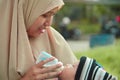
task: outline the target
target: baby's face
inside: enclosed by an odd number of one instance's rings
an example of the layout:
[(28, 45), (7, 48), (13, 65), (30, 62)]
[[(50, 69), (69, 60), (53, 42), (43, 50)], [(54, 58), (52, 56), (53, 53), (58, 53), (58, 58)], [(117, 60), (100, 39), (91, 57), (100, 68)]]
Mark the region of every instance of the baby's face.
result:
[(77, 68), (78, 64), (70, 65), (72, 64), (67, 64), (62, 72), (59, 77), (60, 79), (61, 80), (74, 80), (75, 75)]

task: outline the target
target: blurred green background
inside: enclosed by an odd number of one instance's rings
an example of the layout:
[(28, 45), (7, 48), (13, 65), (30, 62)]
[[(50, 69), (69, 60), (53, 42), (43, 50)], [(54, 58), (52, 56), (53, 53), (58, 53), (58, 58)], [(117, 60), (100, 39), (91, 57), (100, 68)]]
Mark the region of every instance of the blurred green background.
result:
[(115, 5), (117, 4), (95, 4), (95, 3), (93, 4), (77, 2), (66, 2), (62, 9), (56, 14), (55, 19), (53, 26), (59, 31), (59, 24), (63, 21), (61, 20), (65, 17), (69, 17), (71, 21), (67, 26), (68, 30), (69, 29), (77, 28), (81, 30), (83, 34), (98, 33), (101, 31), (101, 18), (104, 16), (109, 19), (114, 19), (116, 16), (120, 15), (120, 6), (119, 4)]
[[(67, 26), (67, 29), (70, 30), (76, 28), (80, 30), (82, 34), (81, 36), (94, 34), (98, 34), (101, 33), (101, 26), (102, 28), (101, 18), (104, 16), (108, 18), (106, 19), (114, 19), (117, 17), (115, 16), (120, 16), (120, 4), (119, 0), (118, 3), (114, 3), (108, 0), (102, 0), (106, 2), (102, 2), (97, 3), (87, 2), (76, 2), (78, 1), (79, 0), (75, 0), (76, 1), (75, 3), (74, 0), (73, 0), (66, 0), (65, 5), (66, 6), (63, 6), (62, 10), (61, 10), (56, 14), (55, 18), (54, 23), (53, 25), (56, 30), (60, 31), (59, 27), (61, 22), (64, 17), (69, 17), (71, 21)], [(119, 55), (120, 49), (120, 38), (115, 38), (115, 44), (111, 45), (107, 45), (105, 46), (92, 48), (84, 52), (74, 52), (78, 59), (82, 56), (87, 56), (95, 59), (104, 66), (105, 69), (112, 74), (118, 77), (118, 80), (120, 79), (120, 62), (120, 53)], [(120, 28), (120, 23), (118, 23), (118, 27)], [(73, 2), (69, 2), (72, 1), (74, 1)]]
[(120, 50), (120, 39), (117, 39), (114, 45), (101, 47), (97, 47), (84, 52), (75, 52), (75, 54), (79, 60), (81, 56), (88, 56), (88, 57), (96, 59), (105, 69), (105, 70), (118, 77), (118, 80), (120, 79), (120, 52), (119, 54)]

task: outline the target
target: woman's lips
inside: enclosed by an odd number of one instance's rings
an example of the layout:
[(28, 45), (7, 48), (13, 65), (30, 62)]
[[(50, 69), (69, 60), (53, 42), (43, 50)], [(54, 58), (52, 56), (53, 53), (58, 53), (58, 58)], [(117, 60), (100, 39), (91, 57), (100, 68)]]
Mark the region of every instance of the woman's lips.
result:
[(41, 29), (41, 31), (43, 34), (46, 30), (45, 29)]
[(43, 29), (39, 29), (39, 34), (42, 33), (43, 33), (47, 30)]

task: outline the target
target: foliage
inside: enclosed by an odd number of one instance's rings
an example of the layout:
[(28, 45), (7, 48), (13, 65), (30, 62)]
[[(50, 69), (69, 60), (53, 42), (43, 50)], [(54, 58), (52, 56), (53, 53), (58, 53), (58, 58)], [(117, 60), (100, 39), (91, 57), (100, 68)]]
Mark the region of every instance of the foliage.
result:
[(118, 10), (120, 9), (119, 6), (120, 5), (112, 5), (96, 4), (89, 4), (75, 3), (71, 3), (67, 2), (60, 11), (56, 14), (53, 26), (59, 31), (59, 27), (64, 16), (65, 18), (66, 16), (70, 18), (71, 19), (71, 23), (69, 24), (67, 28), (70, 29), (76, 28), (80, 29), (81, 32), (85, 34), (98, 33), (99, 33), (101, 29), (101, 25), (102, 19), (103, 18), (105, 17), (106, 19), (111, 18), (115, 18), (116, 15), (119, 14), (120, 11)]
[(71, 21), (72, 22), (68, 25), (68, 29), (77, 28), (79, 28), (81, 32), (85, 33), (83, 34), (93, 33), (100, 32), (100, 25), (98, 24), (99, 22), (99, 17), (103, 14), (107, 13), (108, 12), (107, 10), (108, 8), (106, 6), (102, 5), (92, 5), (77, 3), (71, 3), (73, 4), (69, 3), (65, 3), (65, 6), (63, 6), (62, 10), (61, 10), (56, 14), (55, 19), (55, 23), (54, 27), (58, 30), (59, 30), (57, 26), (59, 26), (61, 22), (63, 17), (68, 16), (66, 17), (70, 17)]
[(78, 22), (76, 21), (72, 22), (68, 25), (68, 29), (77, 28), (81, 31), (82, 34), (88, 34), (99, 33), (101, 28), (100, 24), (96, 23), (93, 24), (88, 22), (87, 20), (82, 20)]
[(120, 79), (120, 63), (119, 65), (120, 57), (120, 53), (119, 55), (120, 49), (120, 40), (116, 40), (116, 44), (111, 46), (98, 47), (94, 48), (91, 49), (85, 52), (80, 53), (82, 52), (76, 52), (76, 55), (79, 60), (80, 56), (86, 56), (96, 59), (99, 63), (103, 65), (104, 67), (108, 72), (113, 74), (117, 76), (118, 78), (118, 80)]

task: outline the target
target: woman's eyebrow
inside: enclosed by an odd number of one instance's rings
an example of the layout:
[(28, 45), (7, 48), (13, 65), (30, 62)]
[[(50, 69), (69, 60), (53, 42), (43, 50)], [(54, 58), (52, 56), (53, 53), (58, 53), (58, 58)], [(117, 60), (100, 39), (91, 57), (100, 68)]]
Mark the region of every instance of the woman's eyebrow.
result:
[(56, 12), (52, 11), (49, 12), (45, 14), (56, 14)]

